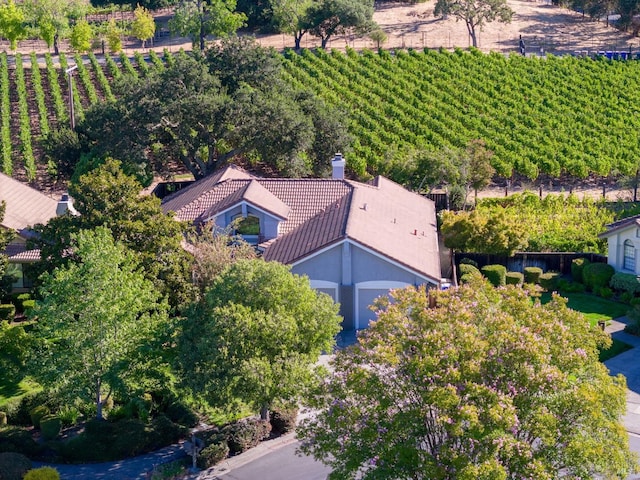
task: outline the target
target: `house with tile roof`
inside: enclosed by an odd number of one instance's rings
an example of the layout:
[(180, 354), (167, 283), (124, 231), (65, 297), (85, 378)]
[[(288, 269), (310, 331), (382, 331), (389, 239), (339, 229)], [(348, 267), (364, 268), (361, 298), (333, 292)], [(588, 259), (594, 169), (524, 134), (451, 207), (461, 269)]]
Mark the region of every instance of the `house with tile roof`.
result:
[(214, 229), (225, 229), (236, 222), (237, 232), (261, 251), (264, 259), (290, 265), (293, 273), (308, 276), (313, 287), (329, 295), (340, 304), (345, 329), (365, 329), (376, 314), (369, 308), (374, 299), (394, 288), (423, 285), (438, 287), (441, 279), (435, 206), (432, 201), (409, 191), (380, 175), (367, 184), (344, 179), (344, 159), (338, 153), (333, 161), (333, 177), (329, 179), (260, 178), (231, 165), (198, 181), (163, 200), (163, 210), (174, 212), (177, 219), (202, 226), (212, 224)]
[(608, 247), (607, 262), (614, 267), (615, 271), (640, 275), (639, 248), (640, 250), (640, 215), (635, 215), (618, 221), (608, 225), (606, 231), (598, 235), (599, 238), (608, 240)]
[(6, 206), (4, 217), (0, 223), (0, 228), (14, 232), (15, 236), (3, 253), (9, 257), (9, 273), (15, 276), (16, 280), (13, 285), (15, 291), (24, 291), (31, 287), (29, 280), (23, 276), (23, 265), (40, 260), (40, 252), (36, 250), (27, 250), (26, 245), (27, 239), (32, 235), (31, 226), (40, 223), (45, 224), (52, 218), (63, 211), (65, 207), (65, 202), (59, 202), (7, 175), (0, 173), (0, 202), (5, 202)]

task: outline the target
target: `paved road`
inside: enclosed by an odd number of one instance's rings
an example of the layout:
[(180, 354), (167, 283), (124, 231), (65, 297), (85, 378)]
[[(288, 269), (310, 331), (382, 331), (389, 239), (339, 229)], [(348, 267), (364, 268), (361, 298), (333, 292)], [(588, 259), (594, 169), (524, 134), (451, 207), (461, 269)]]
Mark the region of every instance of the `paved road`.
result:
[(331, 470), (322, 464), (307, 456), (298, 457), (295, 453), (296, 449), (299, 445), (299, 442), (295, 442), (270, 453), (252, 462), (234, 469), (228, 473), (221, 473), (216, 477), (223, 480), (326, 480), (327, 476)]

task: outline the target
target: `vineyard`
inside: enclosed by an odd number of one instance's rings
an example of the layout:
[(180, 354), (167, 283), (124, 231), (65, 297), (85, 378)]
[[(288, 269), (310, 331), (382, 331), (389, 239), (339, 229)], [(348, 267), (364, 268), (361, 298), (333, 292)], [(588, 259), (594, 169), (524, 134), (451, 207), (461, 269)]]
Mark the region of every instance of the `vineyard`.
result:
[(524, 58), (518, 55), (486, 54), (473, 50), (451, 52), (443, 50), (380, 52), (303, 50), (300, 54), (285, 52), (285, 71), (290, 83), (310, 87), (327, 101), (343, 108), (350, 116), (349, 128), (355, 140), (349, 157), (350, 165), (355, 171), (387, 174), (394, 171), (394, 162), (407, 162), (402, 153), (415, 149), (463, 148), (472, 139), (482, 139), (494, 153), (494, 166), (499, 174), (508, 178), (515, 172), (533, 180), (541, 173), (554, 177), (566, 174), (581, 178), (591, 175), (607, 176), (613, 173), (635, 173), (640, 155), (639, 127), (640, 123), (640, 62), (626, 62), (569, 57)]
[(163, 53), (164, 59), (151, 50), (146, 59), (139, 53), (131, 59), (123, 54), (115, 57), (106, 56), (98, 59), (93, 53), (84, 58), (78, 55), (68, 58), (62, 52), (56, 60), (49, 54), (39, 58), (35, 54), (10, 57), (4, 52), (0, 53), (0, 165), (3, 173), (34, 182), (40, 173), (46, 172), (47, 168), (42, 159), (40, 140), (51, 131), (63, 125), (68, 126), (70, 121), (68, 76), (64, 73), (70, 65), (78, 65), (73, 74), (73, 97), (75, 118), (78, 122), (90, 105), (106, 99), (113, 100), (112, 81), (123, 75), (144, 76), (152, 69), (163, 68), (168, 52)]
[[(299, 54), (291, 51), (285, 52), (283, 75), (293, 85), (312, 89), (329, 103), (340, 107), (348, 116), (346, 122), (354, 140), (348, 159), (350, 167), (360, 175), (381, 173), (391, 176), (406, 165), (414, 151), (465, 147), (470, 140), (481, 138), (494, 153), (493, 162), (498, 174), (508, 178), (515, 173), (533, 179), (543, 174), (553, 177), (568, 175), (579, 178), (635, 173), (640, 155), (640, 62), (568, 57), (525, 58), (518, 55), (485, 54), (473, 49), (469, 51), (397, 51), (393, 52), (304, 50)], [(124, 54), (104, 57), (50, 56), (0, 54), (0, 168), (6, 173), (31, 182), (48, 169), (42, 158), (41, 139), (49, 132), (70, 122), (67, 76), (65, 70), (75, 63), (73, 96), (75, 119), (79, 121), (90, 104), (114, 97), (113, 82), (123, 75), (144, 76), (174, 59), (166, 50), (161, 56), (151, 50), (146, 58), (138, 52), (131, 59)]]

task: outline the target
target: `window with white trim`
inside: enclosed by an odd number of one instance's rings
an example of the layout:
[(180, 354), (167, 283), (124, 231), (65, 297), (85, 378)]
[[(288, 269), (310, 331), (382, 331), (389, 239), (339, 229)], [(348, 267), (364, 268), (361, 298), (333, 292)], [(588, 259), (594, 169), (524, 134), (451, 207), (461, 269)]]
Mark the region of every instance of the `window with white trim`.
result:
[(629, 270), (635, 272), (635, 248), (633, 242), (630, 240), (626, 240), (624, 243), (624, 254), (623, 267), (625, 270)]

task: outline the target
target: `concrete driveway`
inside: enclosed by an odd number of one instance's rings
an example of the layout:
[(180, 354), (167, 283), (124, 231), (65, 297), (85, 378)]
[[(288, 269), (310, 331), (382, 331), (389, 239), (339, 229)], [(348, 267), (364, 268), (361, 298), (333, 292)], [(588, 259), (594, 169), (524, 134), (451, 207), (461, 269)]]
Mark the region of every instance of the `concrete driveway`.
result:
[[(635, 347), (605, 362), (611, 374), (612, 375), (623, 374), (627, 380), (627, 411), (623, 419), (624, 426), (628, 433), (631, 450), (637, 452), (640, 458), (640, 348), (640, 337), (628, 334), (623, 331), (624, 327), (628, 321), (627, 317), (623, 317), (613, 321), (607, 326), (606, 331), (611, 334), (612, 338), (622, 341)], [(640, 479), (640, 474), (635, 474), (628, 477), (628, 480), (632, 480)]]

